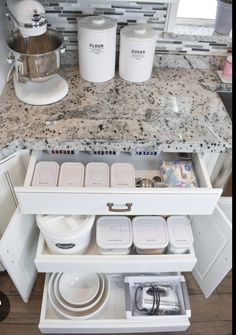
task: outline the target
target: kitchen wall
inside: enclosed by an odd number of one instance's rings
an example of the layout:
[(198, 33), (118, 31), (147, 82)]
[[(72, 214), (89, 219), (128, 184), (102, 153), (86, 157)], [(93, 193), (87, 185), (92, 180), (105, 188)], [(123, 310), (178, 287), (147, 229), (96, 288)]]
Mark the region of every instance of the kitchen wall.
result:
[(8, 50), (7, 52), (6, 42), (6, 38), (9, 32), (8, 31), (7, 19), (5, 16), (6, 8), (4, 4), (4, 1), (0, 1), (0, 94), (5, 84), (6, 80), (7, 73), (9, 69), (9, 66), (6, 60), (7, 58)]

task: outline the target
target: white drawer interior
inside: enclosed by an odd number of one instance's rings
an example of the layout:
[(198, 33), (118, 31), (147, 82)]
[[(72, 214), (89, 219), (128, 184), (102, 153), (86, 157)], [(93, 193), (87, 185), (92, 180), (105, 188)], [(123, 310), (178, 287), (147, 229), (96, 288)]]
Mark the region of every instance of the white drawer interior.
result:
[(192, 271), (197, 261), (193, 247), (191, 247), (189, 253), (185, 254), (172, 254), (150, 255), (140, 255), (133, 252), (127, 255), (103, 255), (99, 254), (95, 235), (95, 225), (94, 225), (90, 244), (87, 253), (82, 255), (66, 255), (52, 254), (47, 247), (45, 240), (42, 233), (40, 233), (35, 261), (38, 272), (74, 272), (76, 268), (86, 272), (107, 272), (108, 270), (115, 273), (124, 272), (138, 272), (141, 268), (143, 272), (151, 272), (155, 269), (156, 272)]
[[(128, 319), (126, 317), (126, 308), (127, 310), (125, 295), (124, 274), (109, 274), (108, 276), (110, 283), (110, 293), (108, 301), (103, 310), (93, 317), (88, 319), (73, 320), (64, 318), (57, 313), (53, 308), (50, 303), (47, 292), (48, 288), (49, 274), (46, 275), (43, 297), (39, 328), (44, 333), (75, 333), (79, 334), (90, 333), (125, 333), (129, 332), (134, 333), (149, 331), (150, 332), (173, 331), (182, 331), (187, 329), (189, 325), (190, 310), (186, 310), (185, 303), (188, 299), (186, 292), (182, 292), (184, 297), (180, 302), (182, 311), (180, 315), (171, 315), (155, 316), (147, 321), (146, 317), (143, 319), (138, 318)], [(184, 281), (181, 275), (181, 280)]]

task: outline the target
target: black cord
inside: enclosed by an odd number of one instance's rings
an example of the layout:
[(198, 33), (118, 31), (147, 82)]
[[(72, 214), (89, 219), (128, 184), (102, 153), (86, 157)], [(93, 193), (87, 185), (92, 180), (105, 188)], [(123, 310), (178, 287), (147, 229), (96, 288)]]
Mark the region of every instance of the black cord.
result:
[[(149, 310), (145, 308), (141, 308), (139, 305), (140, 298), (143, 291), (144, 286), (138, 286), (135, 291), (134, 301), (135, 307), (138, 311), (143, 312), (147, 312), (148, 315), (157, 315), (159, 314), (160, 300), (160, 293), (158, 287), (159, 286), (151, 285), (147, 293), (153, 296), (153, 303), (151, 309)], [(138, 296), (138, 292), (140, 292), (139, 298)]]

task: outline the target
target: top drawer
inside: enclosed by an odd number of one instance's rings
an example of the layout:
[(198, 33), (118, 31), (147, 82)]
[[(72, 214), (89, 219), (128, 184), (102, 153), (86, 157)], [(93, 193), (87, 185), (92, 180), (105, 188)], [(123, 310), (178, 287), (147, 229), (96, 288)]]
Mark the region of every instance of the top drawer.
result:
[(175, 188), (171, 187), (165, 188), (121, 188), (105, 187), (101, 188), (83, 187), (65, 187), (31, 186), (35, 165), (39, 161), (56, 161), (60, 164), (64, 162), (80, 162), (84, 164), (91, 162), (105, 162), (110, 165), (115, 162), (124, 163), (130, 163), (135, 166), (135, 177), (142, 177), (151, 178), (159, 173), (160, 164), (160, 160), (165, 159), (181, 159), (182, 157), (175, 153), (163, 154), (156, 156), (151, 156), (133, 155), (129, 153), (121, 153), (117, 155), (107, 155), (101, 156), (86, 152), (80, 152), (74, 155), (58, 154), (52, 154), (42, 151), (33, 151), (30, 161), (24, 185), (15, 189), (20, 208), (23, 214), (55, 214), (114, 215), (124, 214), (133, 215), (178, 215), (211, 214), (216, 206), (223, 189), (213, 189), (210, 182), (202, 156), (197, 154), (192, 154), (191, 157), (194, 169), (197, 176), (199, 187), (193, 188)]

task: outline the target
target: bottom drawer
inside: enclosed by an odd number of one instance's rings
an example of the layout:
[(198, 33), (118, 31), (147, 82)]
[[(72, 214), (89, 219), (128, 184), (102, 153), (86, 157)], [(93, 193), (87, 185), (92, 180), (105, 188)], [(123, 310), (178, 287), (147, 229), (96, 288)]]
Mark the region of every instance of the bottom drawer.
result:
[(175, 280), (179, 281), (181, 293), (179, 297), (179, 301), (181, 308), (181, 314), (177, 315), (166, 315), (152, 316), (130, 317), (130, 306), (129, 302), (126, 298), (129, 294), (127, 285), (124, 281), (128, 274), (107, 274), (110, 285), (110, 290), (108, 299), (104, 307), (99, 313), (88, 319), (67, 319), (60, 315), (56, 311), (51, 305), (48, 294), (48, 285), (51, 274), (46, 274), (39, 328), (42, 333), (72, 333), (77, 334), (120, 333), (164, 332), (173, 331), (185, 331), (190, 325), (189, 319), (191, 314), (186, 284), (183, 276), (158, 276), (161, 280), (162, 286), (165, 281)]

